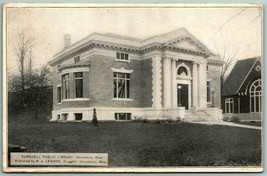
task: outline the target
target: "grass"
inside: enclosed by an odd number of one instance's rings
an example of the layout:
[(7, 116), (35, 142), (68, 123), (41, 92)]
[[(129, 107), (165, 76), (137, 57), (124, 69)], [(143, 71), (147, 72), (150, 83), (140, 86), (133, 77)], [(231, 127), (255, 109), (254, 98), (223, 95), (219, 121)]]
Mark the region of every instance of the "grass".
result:
[(261, 121), (238, 121), (240, 122), (235, 122), (233, 123), (244, 125), (256, 126), (261, 127)]
[(51, 123), (45, 122), (33, 123), (14, 123), (10, 122), (8, 126), (8, 137), (10, 143), (27, 147), (29, 152), (67, 152), (92, 153), (96, 152), (101, 153), (108, 153), (109, 161), (109, 166), (257, 166), (261, 165), (261, 130), (240, 128), (224, 126), (183, 123), (167, 123), (169, 124), (151, 122), (145, 123), (121, 122), (100, 122), (98, 127), (94, 127), (91, 123), (86, 122), (80, 123)]

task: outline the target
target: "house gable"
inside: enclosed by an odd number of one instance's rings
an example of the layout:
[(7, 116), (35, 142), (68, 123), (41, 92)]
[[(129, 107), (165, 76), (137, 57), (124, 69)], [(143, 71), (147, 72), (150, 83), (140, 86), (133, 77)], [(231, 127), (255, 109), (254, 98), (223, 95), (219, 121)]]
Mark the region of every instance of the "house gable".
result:
[(222, 96), (235, 95), (237, 94), (244, 83), (247, 80), (248, 76), (253, 69), (257, 64), (256, 64), (257, 62), (255, 61), (259, 61), (260, 63), (260, 59), (255, 57), (256, 58), (251, 58), (243, 60), (239, 60), (235, 65), (230, 74), (224, 83), (222, 90)]
[(247, 75), (237, 92), (237, 93), (242, 94), (249, 94), (249, 89), (251, 85), (256, 79), (261, 78), (261, 64), (260, 59), (257, 59), (254, 64), (250, 71)]
[(180, 48), (184, 48), (192, 50), (201, 52), (205, 52), (205, 50), (201, 47), (198, 45), (193, 41), (189, 38), (184, 38), (186, 39), (176, 41), (176, 42), (169, 44), (169, 45)]

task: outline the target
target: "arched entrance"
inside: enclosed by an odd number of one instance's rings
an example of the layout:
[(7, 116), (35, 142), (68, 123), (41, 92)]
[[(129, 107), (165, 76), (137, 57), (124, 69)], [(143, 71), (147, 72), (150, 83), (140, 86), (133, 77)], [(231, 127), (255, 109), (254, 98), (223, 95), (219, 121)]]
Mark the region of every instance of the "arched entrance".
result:
[(186, 110), (190, 109), (191, 105), (191, 76), (189, 68), (183, 63), (179, 65), (178, 64), (177, 71), (177, 106), (180, 107), (185, 107)]

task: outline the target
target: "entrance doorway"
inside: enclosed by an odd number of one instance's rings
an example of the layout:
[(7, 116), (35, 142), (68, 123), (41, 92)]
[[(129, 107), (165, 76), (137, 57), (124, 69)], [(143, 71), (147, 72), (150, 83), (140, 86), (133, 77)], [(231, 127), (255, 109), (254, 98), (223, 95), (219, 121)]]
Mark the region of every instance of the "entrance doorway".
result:
[(186, 110), (188, 110), (188, 91), (189, 93), (188, 88), (188, 84), (177, 84), (177, 101), (178, 107), (185, 107)]

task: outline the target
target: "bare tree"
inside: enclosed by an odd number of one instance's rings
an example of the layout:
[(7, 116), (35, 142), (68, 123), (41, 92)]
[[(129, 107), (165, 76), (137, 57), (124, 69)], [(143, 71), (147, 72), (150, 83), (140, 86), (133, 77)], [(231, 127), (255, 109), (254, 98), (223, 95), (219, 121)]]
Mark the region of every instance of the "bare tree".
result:
[[(226, 26), (230, 24), (232, 20), (233, 20), (239, 16), (247, 10), (246, 8), (243, 8), (235, 14), (227, 19), (225, 22), (218, 26), (213, 36), (213, 38), (220, 32), (221, 36), (222, 35), (220, 39), (218, 40), (225, 40), (224, 46), (219, 47), (217, 46), (215, 41), (213, 41), (217, 49), (217, 55), (220, 55), (222, 61), (224, 61), (224, 65), (222, 66), (221, 75), (221, 85), (222, 87), (226, 77), (229, 70), (236, 61), (237, 60), (239, 59), (239, 53), (241, 42), (235, 44), (231, 44), (229, 39), (228, 42), (225, 39), (224, 33), (223, 31)], [(254, 20), (260, 19), (260, 18), (262, 14), (262, 9), (260, 8), (258, 8), (258, 15), (256, 16), (250, 21), (246, 27), (244, 27), (242, 28), (246, 28), (250, 25), (256, 21)]]
[[(221, 70), (221, 76), (220, 74), (221, 80), (221, 86), (222, 86), (225, 80), (227, 75), (226, 74), (232, 66), (239, 58), (239, 47), (237, 46), (232, 46), (228, 43), (225, 43), (223, 48), (219, 51), (217, 51), (217, 54), (221, 56), (221, 60), (225, 62), (224, 63)], [(230, 48), (231, 47), (233, 48)]]
[(47, 65), (45, 67), (44, 65), (41, 69), (35, 70), (33, 70), (25, 75), (25, 85), (27, 88), (26, 90), (25, 88), (26, 95), (25, 95), (28, 102), (27, 102), (30, 107), (32, 107), (36, 119), (38, 118), (38, 114), (40, 114), (41, 110), (45, 107), (48, 99), (49, 98), (46, 91), (48, 87), (52, 84), (50, 80), (51, 73)]
[[(9, 95), (10, 93), (9, 108), (11, 108), (14, 112), (14, 110), (18, 113), (29, 112), (33, 112), (34, 115), (37, 120), (38, 116), (49, 108), (48, 103), (52, 100), (50, 91), (52, 83), (50, 78), (51, 74), (50, 70), (49, 70), (48, 66), (44, 66), (40, 69), (36, 69), (29, 72), (30, 71), (25, 72), (24, 79), (24, 84), (25, 88), (23, 92), (21, 89), (21, 80), (20, 75), (12, 75), (8, 82), (9, 86)], [(20, 100), (24, 100), (23, 102)]]
[(31, 50), (33, 46), (33, 38), (29, 37), (26, 36), (25, 32), (22, 32), (17, 35), (17, 38), (14, 45), (14, 49), (18, 60), (18, 63), (21, 80), (21, 90), (24, 91), (25, 87), (24, 82), (25, 82), (24, 78), (25, 70), (25, 64), (26, 58), (29, 53)]

